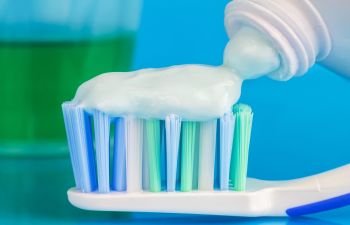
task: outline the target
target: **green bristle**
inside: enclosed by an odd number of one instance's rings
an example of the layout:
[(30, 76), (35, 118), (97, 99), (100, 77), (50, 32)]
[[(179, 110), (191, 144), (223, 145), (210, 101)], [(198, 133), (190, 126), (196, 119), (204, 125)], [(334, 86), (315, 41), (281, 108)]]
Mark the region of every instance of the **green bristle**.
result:
[(195, 122), (183, 122), (182, 127), (182, 131), (181, 162), (181, 191), (186, 192), (190, 191), (192, 190), (193, 182), (193, 178), (194, 160), (196, 144), (197, 130), (197, 123)]
[(199, 166), (199, 144), (200, 138), (199, 140), (200, 130), (200, 124), (198, 121), (196, 124), (196, 128), (195, 145), (194, 151), (193, 164), (193, 178), (192, 189), (194, 190), (198, 190), (198, 184)]
[(160, 142), (160, 121), (158, 120), (147, 120), (145, 124), (146, 128), (147, 146), (149, 161), (149, 191), (154, 192), (160, 192), (161, 190), (161, 175)]
[(233, 142), (231, 163), (230, 170), (230, 188), (236, 191), (243, 191), (245, 190), (247, 174), (249, 148), (251, 133), (253, 116), (252, 109), (247, 105), (242, 104), (238, 104), (233, 107), (233, 111), (236, 118), (235, 127), (234, 138)]

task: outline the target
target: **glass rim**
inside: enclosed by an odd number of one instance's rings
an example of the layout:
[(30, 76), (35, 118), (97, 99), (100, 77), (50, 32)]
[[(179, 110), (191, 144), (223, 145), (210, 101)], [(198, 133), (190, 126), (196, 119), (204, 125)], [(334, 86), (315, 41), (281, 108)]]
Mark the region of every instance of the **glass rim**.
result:
[(25, 143), (21, 144), (14, 144), (0, 143), (0, 158), (56, 158), (65, 158), (69, 156), (68, 148), (64, 142), (51, 142), (47, 143), (39, 143), (29, 144)]

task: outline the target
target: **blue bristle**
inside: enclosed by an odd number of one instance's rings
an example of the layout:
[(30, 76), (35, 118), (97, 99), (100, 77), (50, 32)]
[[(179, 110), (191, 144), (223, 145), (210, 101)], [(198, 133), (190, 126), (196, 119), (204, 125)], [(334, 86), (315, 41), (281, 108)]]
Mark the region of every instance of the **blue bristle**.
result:
[(98, 191), (104, 193), (109, 192), (110, 188), (109, 183), (109, 151), (110, 129), (110, 117), (106, 114), (100, 111), (95, 110), (93, 114), (94, 121), (95, 137), (95, 148), (97, 169)]
[(82, 185), (79, 178), (81, 177), (81, 173), (80, 171), (76, 147), (75, 138), (75, 134), (73, 131), (73, 125), (71, 115), (72, 109), (71, 111), (72, 104), (68, 102), (62, 104), (62, 108), (63, 112), (65, 126), (68, 144), (73, 171), (76, 187), (77, 189), (81, 189)]
[(69, 122), (69, 125), (66, 130), (69, 142), (69, 146), (71, 154), (73, 169), (74, 173), (77, 177), (76, 178), (77, 188), (79, 188), (84, 192), (90, 192), (95, 190), (97, 186), (95, 165), (93, 149), (91, 137), (91, 126), (88, 115), (85, 112), (83, 108), (74, 106), (75, 105), (67, 103), (62, 105), (65, 116), (65, 120)]
[(220, 118), (220, 189), (223, 190), (229, 190), (229, 175), (230, 171), (231, 155), (232, 151), (233, 137), (235, 121), (234, 116), (232, 112), (229, 112)]
[(114, 152), (113, 157), (114, 155), (113, 164), (113, 172), (112, 185), (112, 189), (118, 191), (125, 191), (126, 189), (126, 156), (125, 135), (125, 120), (122, 118), (117, 118), (115, 121), (115, 127), (114, 148)]
[(176, 183), (178, 171), (179, 153), (180, 136), (181, 128), (181, 119), (179, 116), (175, 115), (170, 115), (166, 117), (165, 125), (166, 131), (166, 153), (167, 171), (167, 191), (172, 192), (176, 190)]
[(84, 150), (87, 151), (84, 153), (88, 156), (87, 157), (89, 164), (89, 173), (91, 185), (91, 191), (95, 191), (97, 188), (98, 182), (97, 184), (96, 169), (96, 164), (94, 151), (92, 130), (92, 123), (91, 116), (82, 108), (79, 110), (81, 110), (83, 117), (85, 128), (84, 127), (86, 141), (86, 145), (85, 149), (81, 150), (84, 152)]
[[(143, 151), (142, 154), (142, 187), (144, 191), (149, 191), (149, 183), (150, 179), (149, 166), (149, 156), (148, 151)], [(143, 146), (147, 146), (147, 139), (146, 134), (144, 131), (144, 135), (143, 142), (144, 140)]]

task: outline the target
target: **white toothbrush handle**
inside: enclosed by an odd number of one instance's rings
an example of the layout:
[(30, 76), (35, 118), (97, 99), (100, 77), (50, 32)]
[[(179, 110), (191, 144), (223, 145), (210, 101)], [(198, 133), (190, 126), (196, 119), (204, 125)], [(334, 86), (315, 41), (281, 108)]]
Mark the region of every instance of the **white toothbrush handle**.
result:
[(248, 179), (248, 190), (244, 192), (222, 191), (177, 192), (167, 192), (151, 193), (139, 191), (135, 192), (113, 192), (104, 194), (96, 193), (84, 193), (75, 189), (68, 190), (69, 201), (74, 205), (80, 208), (91, 210), (118, 211), (149, 212), (184, 213), (242, 216), (256, 217), (257, 216), (297, 216), (338, 208), (350, 204), (350, 164), (321, 174), (289, 181), (265, 181), (253, 179)]
[(291, 181), (282, 182), (281, 184), (276, 187), (272, 188), (273, 192), (273, 196), (271, 200), (274, 204), (276, 208), (274, 210), (281, 212), (281, 210), (285, 210), (286, 214), (290, 216), (299, 216), (324, 211), (342, 207), (350, 204), (350, 164), (316, 175)]

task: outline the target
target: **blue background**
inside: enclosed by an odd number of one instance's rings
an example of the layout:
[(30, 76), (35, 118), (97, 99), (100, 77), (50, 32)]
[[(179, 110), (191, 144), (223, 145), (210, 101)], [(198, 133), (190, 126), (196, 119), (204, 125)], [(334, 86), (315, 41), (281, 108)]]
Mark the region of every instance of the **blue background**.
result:
[[(312, 174), (330, 169), (350, 162), (350, 81), (343, 78), (319, 66), (315, 66), (303, 77), (293, 79), (287, 82), (278, 82), (265, 78), (244, 82), (241, 101), (251, 105), (255, 113), (253, 128), (249, 168), (249, 176), (267, 179), (288, 179)], [(200, 0), (179, 0), (175, 1), (147, 0), (144, 4), (136, 51), (134, 69), (149, 67), (161, 67), (178, 64), (196, 63), (214, 65), (221, 65), (223, 50), (228, 40), (225, 31), (223, 22), (224, 16), (224, 10), (227, 0), (204, 1)]]
[[(346, 164), (350, 162), (350, 81), (343, 78), (320, 66), (316, 65), (305, 76), (295, 78), (287, 82), (278, 82), (265, 78), (244, 82), (241, 101), (252, 106), (255, 113), (250, 153), (248, 176), (266, 179), (289, 179), (305, 176), (324, 171)], [(227, 0), (206, 1), (202, 0), (179, 0), (175, 1), (147, 0), (144, 4), (135, 57), (134, 69), (149, 67), (162, 67), (177, 64), (197, 63), (201, 64), (218, 65), (222, 64), (222, 54), (225, 46), (228, 41), (223, 23), (224, 11)], [(350, 207), (312, 216), (317, 220), (306, 218), (299, 220), (277, 219), (249, 219), (217, 217), (195, 217), (189, 220), (183, 218), (171, 219), (172, 223), (194, 223), (265, 224), (350, 224)], [(148, 223), (148, 220), (134, 220), (134, 224)], [(155, 219), (152, 223), (169, 222)]]

